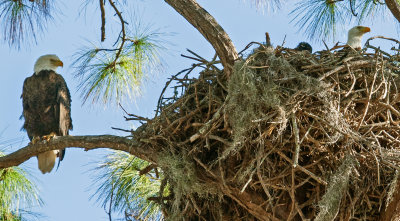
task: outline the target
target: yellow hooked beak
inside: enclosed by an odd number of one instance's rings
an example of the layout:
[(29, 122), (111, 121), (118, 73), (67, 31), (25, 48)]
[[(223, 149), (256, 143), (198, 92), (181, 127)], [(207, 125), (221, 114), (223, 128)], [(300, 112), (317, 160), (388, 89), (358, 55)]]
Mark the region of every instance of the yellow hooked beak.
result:
[(51, 63), (55, 66), (59, 66), (63, 67), (63, 62), (60, 60), (51, 60)]
[(370, 32), (372, 30), (368, 27), (362, 27), (360, 30), (364, 33)]

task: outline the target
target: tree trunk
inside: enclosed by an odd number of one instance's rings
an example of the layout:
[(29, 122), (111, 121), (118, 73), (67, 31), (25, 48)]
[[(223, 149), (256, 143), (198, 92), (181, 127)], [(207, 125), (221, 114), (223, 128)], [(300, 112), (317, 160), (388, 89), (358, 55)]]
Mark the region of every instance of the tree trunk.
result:
[(221, 60), (225, 72), (229, 76), (232, 70), (233, 65), (238, 56), (236, 49), (228, 35), (224, 30), (210, 14), (204, 9), (194, 0), (163, 0), (167, 3), (172, 7), (180, 14), (198, 30), (209, 42), (213, 47)]
[(400, 22), (400, 6), (397, 1), (398, 0), (385, 0), (385, 2), (387, 6), (390, 10), (391, 12), (398, 21)]

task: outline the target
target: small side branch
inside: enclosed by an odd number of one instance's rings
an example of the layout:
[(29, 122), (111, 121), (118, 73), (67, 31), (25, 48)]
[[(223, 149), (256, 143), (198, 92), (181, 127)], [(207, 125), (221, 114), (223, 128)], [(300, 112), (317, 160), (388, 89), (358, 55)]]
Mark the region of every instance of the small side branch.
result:
[[(325, 181), (321, 178), (317, 176), (313, 173), (310, 171), (299, 165), (298, 164), (296, 168), (305, 173), (315, 180), (319, 183), (325, 186), (327, 185), (327, 182)], [(288, 158), (285, 154), (279, 151), (277, 151), (278, 154), (289, 163), (292, 165), (294, 165), (293, 161)]]
[(99, 0), (100, 7), (101, 13), (101, 42), (104, 42), (105, 38), (105, 15), (104, 0)]
[(129, 117), (124, 116), (125, 120), (127, 121), (134, 120), (139, 121), (143, 121), (150, 122), (151, 120), (151, 119), (144, 117), (133, 114), (128, 113), (122, 106), (123, 105), (119, 104), (120, 108), (124, 111), (126, 115), (131, 116)]
[(114, 63), (116, 63), (122, 51), (124, 44), (127, 39), (126, 38), (125, 23), (126, 23), (123, 18), (121, 13), (118, 9), (113, 1), (114, 0), (109, 0), (109, 2), (112, 7), (116, 13), (121, 23), (121, 30), (122, 36), (120, 37), (121, 39), (121, 44), (119, 48), (118, 49), (117, 53), (115, 57)]
[(357, 15), (359, 14), (355, 13), (353, 1), (351, 0), (349, 1), (350, 5), (351, 12), (353, 16), (357, 17)]
[(295, 114), (293, 113), (291, 117), (292, 119), (292, 124), (293, 130), (295, 141), (295, 150), (293, 158), (293, 166), (294, 168), (297, 167), (298, 163), (300, 148), (299, 130), (297, 125), (296, 118)]
[[(208, 122), (198, 130), (198, 132), (190, 137), (190, 142), (192, 143), (196, 140), (202, 136), (204, 136), (209, 130), (212, 126), (214, 122), (220, 118), (223, 114), (224, 108), (225, 108), (225, 104), (223, 104)], [(228, 101), (228, 96), (227, 99)]]
[(370, 66), (374, 65), (374, 63), (370, 61), (366, 60), (362, 60), (358, 61), (352, 62), (346, 65), (343, 65), (339, 66), (332, 70), (326, 73), (318, 79), (321, 80), (322, 80), (326, 78), (335, 73), (342, 71), (347, 68), (350, 67), (355, 67)]

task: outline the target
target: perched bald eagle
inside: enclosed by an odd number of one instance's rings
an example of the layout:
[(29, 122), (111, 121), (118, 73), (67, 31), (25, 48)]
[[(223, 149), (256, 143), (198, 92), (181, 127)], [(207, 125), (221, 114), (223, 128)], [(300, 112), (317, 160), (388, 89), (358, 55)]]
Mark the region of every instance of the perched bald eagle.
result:
[(370, 32), (370, 28), (369, 27), (359, 26), (355, 26), (349, 30), (348, 35), (347, 45), (351, 47), (356, 50), (361, 50), (362, 47), (361, 42), (362, 37), (365, 33)]
[[(23, 127), (26, 131), (32, 144), (43, 138), (48, 139), (53, 136), (66, 136), (72, 128), (72, 123), (70, 111), (71, 103), (71, 97), (65, 81), (63, 77), (55, 72), (58, 66), (63, 66), (63, 62), (55, 55), (45, 55), (38, 58), (34, 66), (34, 74), (25, 79), (23, 87), (22, 97), (23, 103), (23, 116), (25, 120)], [(59, 162), (64, 159), (65, 149), (62, 150), (54, 150), (41, 153), (37, 156), (38, 160), (38, 166), (43, 174), (50, 172), (54, 167), (57, 156), (59, 157)]]

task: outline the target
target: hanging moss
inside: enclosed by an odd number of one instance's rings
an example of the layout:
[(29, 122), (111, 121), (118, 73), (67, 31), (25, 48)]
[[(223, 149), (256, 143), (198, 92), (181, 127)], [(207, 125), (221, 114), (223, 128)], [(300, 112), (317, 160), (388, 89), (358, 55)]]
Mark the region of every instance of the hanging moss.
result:
[[(397, 96), (400, 83), (398, 75), (398, 56), (393, 56), (377, 51), (373, 53), (349, 52), (345, 57), (340, 53), (323, 51), (313, 54), (280, 47), (273, 48), (261, 46), (242, 59), (235, 63), (233, 72), (229, 77), (215, 65), (215, 61), (195, 65), (180, 76), (174, 76), (165, 88), (172, 86), (175, 93), (170, 98), (162, 94), (159, 104), (160, 114), (145, 126), (140, 135), (148, 146), (162, 150), (157, 165), (163, 169), (171, 194), (170, 199), (162, 201), (165, 214), (172, 220), (292, 220), (311, 219), (328, 220), (377, 219), (385, 205), (399, 164), (400, 152), (400, 125), (400, 101)], [(195, 66), (204, 68), (196, 78), (190, 77)]]

